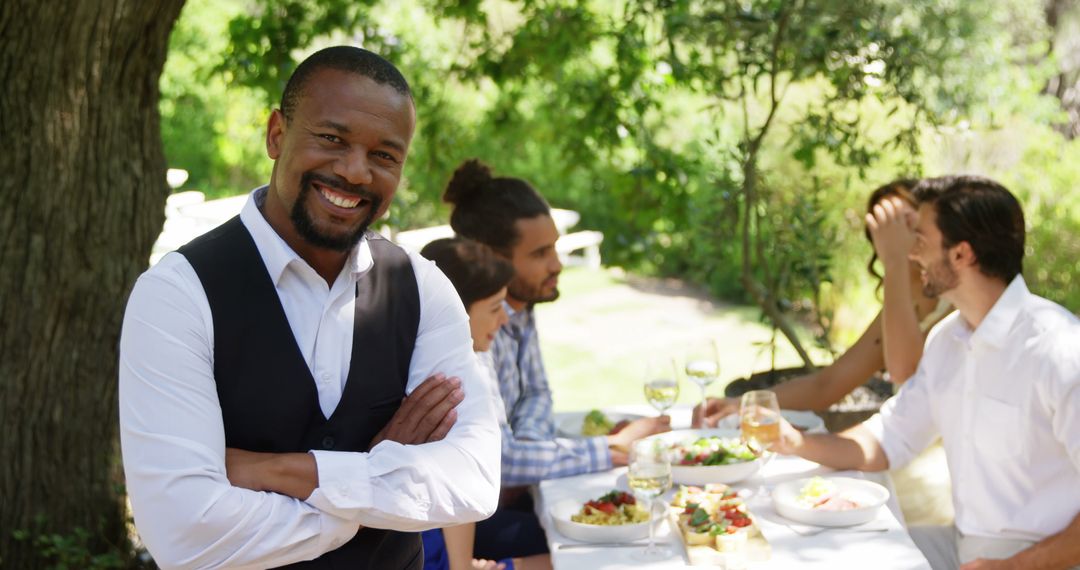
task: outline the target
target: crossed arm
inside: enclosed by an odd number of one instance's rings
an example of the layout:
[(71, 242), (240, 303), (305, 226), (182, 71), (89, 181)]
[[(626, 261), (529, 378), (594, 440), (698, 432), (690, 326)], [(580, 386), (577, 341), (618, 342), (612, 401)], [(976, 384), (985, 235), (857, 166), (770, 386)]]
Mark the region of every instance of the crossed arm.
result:
[[(401, 406), (388, 423), (371, 442), (369, 450), (385, 440), (405, 445), (415, 445), (443, 440), (456, 420), (455, 407), (464, 400), (460, 379), (436, 374), (425, 381), (411, 394), (403, 399)], [(232, 485), (256, 491), (274, 492), (301, 500), (307, 500), (319, 485), (317, 464), (311, 453), (262, 453), (227, 447), (225, 458), (227, 476)]]
[[(436, 369), (462, 378), (463, 399), (447, 414), (454, 425), (443, 440), (423, 445), (406, 445), (394, 439), (412, 423), (391, 424), (369, 452), (311, 452), (269, 457), (226, 449), (222, 417), (213, 378), (212, 317), (197, 277), (180, 256), (166, 256), (151, 272), (140, 278), (128, 303), (121, 340), (120, 381), (120, 422), (125, 474), (136, 525), (145, 544), (162, 568), (267, 568), (315, 558), (349, 541), (361, 526), (413, 531), (488, 517), (497, 504), (499, 477), (499, 431), (469, 339), (467, 317), (448, 281), (422, 290), (445, 292), (445, 298), (425, 299), (405, 404), (420, 393), (421, 382)], [(427, 277), (445, 280), (441, 273), (430, 272)]]

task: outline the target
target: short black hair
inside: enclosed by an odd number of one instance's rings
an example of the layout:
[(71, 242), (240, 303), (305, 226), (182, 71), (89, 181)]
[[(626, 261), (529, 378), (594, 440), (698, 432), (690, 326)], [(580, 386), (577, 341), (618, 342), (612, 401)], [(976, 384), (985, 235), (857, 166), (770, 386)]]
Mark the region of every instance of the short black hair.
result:
[(333, 69), (353, 73), (367, 77), (379, 84), (392, 87), (395, 91), (412, 98), (410, 87), (402, 74), (393, 64), (373, 52), (353, 46), (334, 46), (317, 51), (299, 64), (290, 77), (283, 92), (281, 102), (281, 111), (287, 121), (291, 118), (310, 76), (322, 69)]
[(509, 284), (514, 274), (513, 266), (509, 262), (495, 254), (489, 247), (469, 239), (458, 237), (435, 240), (422, 248), (421, 255), (434, 262), (447, 277), (456, 289), (466, 309), (476, 302), (490, 297)]
[(492, 176), (490, 168), (478, 160), (470, 158), (456, 169), (444, 193), (443, 200), (453, 205), (450, 221), (451, 226), (457, 234), (480, 242), (492, 248), (502, 255), (508, 256), (520, 237), (515, 225), (517, 220), (532, 218), (542, 215), (550, 215), (550, 207), (541, 195), (528, 183), (518, 178)]
[(1018, 200), (1002, 185), (988, 178), (977, 176), (946, 176), (924, 180), (916, 186), (914, 193), (919, 203), (932, 205), (936, 214), (936, 224), (943, 236), (943, 247), (947, 248), (962, 242), (968, 242), (974, 252), (980, 272), (987, 276), (999, 278), (1007, 283), (1022, 272), (1026, 228), (1022, 208)]

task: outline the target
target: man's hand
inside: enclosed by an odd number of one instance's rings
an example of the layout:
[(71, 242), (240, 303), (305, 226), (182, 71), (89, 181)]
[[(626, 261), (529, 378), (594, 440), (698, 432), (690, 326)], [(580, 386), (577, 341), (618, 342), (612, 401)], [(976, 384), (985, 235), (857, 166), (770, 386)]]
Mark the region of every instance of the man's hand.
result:
[(866, 216), (866, 223), (878, 256), (887, 267), (890, 263), (906, 263), (907, 257), (915, 242), (916, 237), (914, 231), (918, 218), (917, 212), (903, 200), (895, 196), (881, 200)]
[(463, 401), (464, 397), (460, 379), (452, 377), (448, 378), (440, 374), (435, 374), (427, 379), (410, 394), (403, 399), (401, 405), (387, 424), (378, 432), (369, 445), (369, 450), (384, 440), (394, 441), (401, 444), (412, 445), (438, 441), (444, 438), (456, 421), (457, 413), (454, 408)]
[(262, 453), (227, 447), (225, 457), (227, 476), (232, 485), (252, 490), (274, 492), (302, 500), (306, 500), (318, 485), (318, 474), (314, 457), (307, 453)]
[(659, 433), (670, 431), (670, 416), (665, 416), (643, 418), (630, 422), (617, 433), (607, 436), (613, 464), (619, 466), (627, 464), (630, 446), (637, 440)]
[(804, 437), (803, 433), (790, 424), (787, 420), (780, 417), (780, 439), (770, 446), (768, 450), (784, 455), (798, 455), (804, 443)]
[(692, 428), (715, 427), (719, 420), (731, 414), (738, 412), (739, 408), (739, 400), (731, 398), (707, 398), (705, 405), (704, 413), (700, 404), (694, 408), (691, 425)]

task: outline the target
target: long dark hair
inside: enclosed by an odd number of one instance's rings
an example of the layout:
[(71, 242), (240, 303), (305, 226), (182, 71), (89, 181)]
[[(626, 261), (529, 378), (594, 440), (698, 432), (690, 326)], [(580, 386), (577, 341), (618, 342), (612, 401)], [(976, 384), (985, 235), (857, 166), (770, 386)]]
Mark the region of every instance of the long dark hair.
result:
[[(867, 205), (867, 212), (871, 213), (876, 205), (886, 198), (894, 196), (898, 197), (913, 207), (918, 207), (918, 202), (913, 190), (919, 182), (917, 179), (896, 179), (874, 190), (869, 197)], [(878, 280), (877, 290), (882, 287), (884, 277), (877, 270), (875, 265), (878, 259), (876, 249), (872, 247), (872, 255), (867, 266), (868, 272)], [(873, 247), (873, 241), (868, 227), (865, 232), (867, 238)]]
[(492, 176), (490, 168), (478, 160), (470, 158), (457, 168), (448, 184), (443, 197), (444, 201), (453, 205), (450, 221), (451, 226), (457, 234), (485, 244), (504, 256), (508, 256), (520, 237), (515, 226), (517, 220), (531, 218), (541, 215), (550, 215), (550, 207), (535, 189), (525, 181), (517, 178)]
[(490, 297), (509, 284), (514, 274), (513, 266), (484, 245), (465, 238), (455, 237), (436, 240), (425, 245), (420, 252), (422, 256), (434, 262), (454, 286), (467, 310), (476, 302)]

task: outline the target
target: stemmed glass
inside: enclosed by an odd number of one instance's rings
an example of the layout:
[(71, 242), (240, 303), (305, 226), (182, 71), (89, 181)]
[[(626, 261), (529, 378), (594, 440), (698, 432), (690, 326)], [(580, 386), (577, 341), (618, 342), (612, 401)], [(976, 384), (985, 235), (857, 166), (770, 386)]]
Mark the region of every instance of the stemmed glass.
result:
[(672, 407), (678, 398), (679, 392), (679, 387), (677, 379), (677, 371), (674, 360), (669, 358), (651, 359), (646, 363), (644, 385), (644, 394), (647, 401), (662, 415), (668, 409)]
[(655, 513), (657, 502), (662, 506), (664, 502), (656, 500), (672, 487), (671, 467), (666, 448), (660, 440), (646, 439), (634, 442), (630, 451), (628, 473), (628, 483), (635, 498), (645, 505), (650, 515), (649, 524), (649, 541), (647, 547), (632, 554), (637, 559), (647, 561), (663, 560), (672, 555), (669, 548), (655, 544), (655, 525), (657, 517)]
[(741, 399), (739, 413), (741, 434), (742, 440), (759, 454), (764, 454), (769, 446), (777, 442), (780, 437), (780, 420), (781, 416), (776, 394), (768, 390), (755, 390), (744, 393)]
[(713, 341), (706, 341), (691, 345), (687, 351), (684, 372), (689, 379), (700, 387), (701, 394), (702, 410), (705, 410), (706, 398), (706, 387), (717, 379), (719, 375), (719, 359), (717, 347)]

